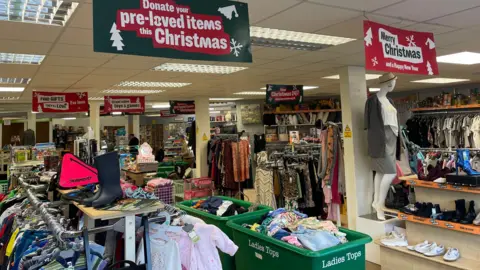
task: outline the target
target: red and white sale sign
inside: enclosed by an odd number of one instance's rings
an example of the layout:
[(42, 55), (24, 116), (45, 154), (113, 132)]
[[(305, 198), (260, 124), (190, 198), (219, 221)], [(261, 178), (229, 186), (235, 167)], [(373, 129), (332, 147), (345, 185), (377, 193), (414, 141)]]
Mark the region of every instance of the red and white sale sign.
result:
[(68, 93), (42, 92), (34, 91), (32, 95), (32, 111), (35, 112), (71, 113), (74, 112), (89, 112), (88, 93), (86, 92)]
[(104, 112), (107, 113), (116, 112), (139, 113), (145, 113), (145, 96), (104, 96)]
[(439, 73), (433, 33), (411, 31), (395, 28), (369, 21), (364, 21), (365, 66), (367, 70), (385, 71), (387, 72), (413, 74), (424, 75), (438, 75)]

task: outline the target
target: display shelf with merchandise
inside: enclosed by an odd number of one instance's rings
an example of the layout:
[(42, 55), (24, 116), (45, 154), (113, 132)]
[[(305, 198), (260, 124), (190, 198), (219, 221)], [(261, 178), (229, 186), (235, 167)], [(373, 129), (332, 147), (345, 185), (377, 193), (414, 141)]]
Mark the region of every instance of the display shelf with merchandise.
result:
[(452, 110), (471, 109), (480, 109), (480, 104), (470, 104), (468, 105), (447, 106), (434, 107), (416, 108), (412, 108), (411, 111), (414, 112), (433, 111), (439, 111), (446, 110), (444, 111)]
[(324, 109), (322, 110), (306, 110), (288, 111), (265, 111), (264, 114), (288, 114), (305, 113), (311, 113), (328, 112), (341, 112), (341, 109)]
[(416, 175), (412, 175), (410, 176), (406, 176), (398, 178), (403, 181), (406, 181), (406, 184), (411, 186), (418, 187), (437, 189), (449, 191), (462, 192), (469, 193), (480, 194), (480, 188), (478, 187), (459, 186), (450, 184), (445, 184), (437, 183), (430, 181), (419, 180), (417, 176)]
[(480, 235), (480, 226), (471, 225), (452, 222), (435, 219), (416, 216), (403, 213), (398, 213), (398, 218), (409, 222), (413, 222), (429, 226), (433, 226), (450, 230), (477, 235)]

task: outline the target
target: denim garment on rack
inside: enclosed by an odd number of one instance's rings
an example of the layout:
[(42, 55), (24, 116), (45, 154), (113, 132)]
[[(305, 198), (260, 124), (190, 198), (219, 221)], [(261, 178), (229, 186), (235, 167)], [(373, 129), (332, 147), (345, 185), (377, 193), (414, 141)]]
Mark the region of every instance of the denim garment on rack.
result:
[(317, 230), (304, 229), (304, 226), (299, 226), (297, 231), (296, 231), (291, 235), (297, 237), (300, 242), (305, 248), (313, 251), (317, 251), (332, 247), (337, 245), (341, 243), (339, 239), (330, 233), (325, 231)]

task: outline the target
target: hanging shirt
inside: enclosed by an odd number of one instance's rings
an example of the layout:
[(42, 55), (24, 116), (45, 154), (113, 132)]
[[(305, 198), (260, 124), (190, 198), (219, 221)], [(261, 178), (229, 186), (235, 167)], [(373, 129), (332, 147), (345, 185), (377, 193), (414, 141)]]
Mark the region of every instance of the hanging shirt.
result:
[(397, 135), (399, 130), (398, 124), (397, 111), (393, 105), (391, 103), (386, 97), (378, 97), (379, 100), (382, 106), (381, 105), (383, 121), (385, 126), (390, 126), (393, 132), (393, 133)]
[[(155, 238), (155, 233), (150, 236), (151, 257), (152, 263), (152, 269), (165, 270), (182, 270), (182, 266), (180, 258), (179, 249), (177, 243), (173, 240), (166, 241), (159, 239)], [(143, 246), (143, 240), (139, 248), (137, 259), (137, 264), (144, 264), (145, 260)], [(155, 229), (150, 228), (150, 232), (155, 232)]]

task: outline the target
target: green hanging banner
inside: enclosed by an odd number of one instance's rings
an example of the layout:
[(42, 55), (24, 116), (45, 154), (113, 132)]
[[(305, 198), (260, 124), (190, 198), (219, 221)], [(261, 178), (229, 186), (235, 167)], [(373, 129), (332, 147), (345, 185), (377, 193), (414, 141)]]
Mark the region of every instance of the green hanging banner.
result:
[(276, 85), (268, 84), (266, 87), (267, 90), (266, 95), (266, 103), (274, 105), (279, 104), (299, 104), (303, 102), (303, 85)]
[(223, 0), (210, 0), (206, 1), (196, 0), (99, 0), (93, 2), (93, 16), (94, 52), (100, 52), (182, 59), (233, 62), (252, 62), (248, 7), (246, 3)]

